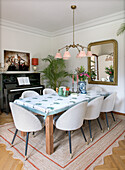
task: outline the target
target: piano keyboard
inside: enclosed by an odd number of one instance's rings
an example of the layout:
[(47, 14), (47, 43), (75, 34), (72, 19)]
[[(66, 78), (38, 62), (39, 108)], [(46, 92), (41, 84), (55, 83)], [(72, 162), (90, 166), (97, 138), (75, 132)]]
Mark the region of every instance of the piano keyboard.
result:
[(26, 90), (39, 89), (44, 88), (40, 86), (41, 87), (30, 87), (32, 88), (28, 87), (30, 88), (25, 88), (15, 89), (11, 89), (10, 92), (22, 91)]

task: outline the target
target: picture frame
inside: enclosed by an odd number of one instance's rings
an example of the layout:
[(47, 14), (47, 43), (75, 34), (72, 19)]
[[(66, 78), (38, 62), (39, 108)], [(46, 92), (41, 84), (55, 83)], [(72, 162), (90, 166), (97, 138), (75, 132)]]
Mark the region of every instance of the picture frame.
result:
[(26, 52), (11, 51), (5, 50), (4, 51), (4, 70), (7, 71), (30, 71), (30, 53)]

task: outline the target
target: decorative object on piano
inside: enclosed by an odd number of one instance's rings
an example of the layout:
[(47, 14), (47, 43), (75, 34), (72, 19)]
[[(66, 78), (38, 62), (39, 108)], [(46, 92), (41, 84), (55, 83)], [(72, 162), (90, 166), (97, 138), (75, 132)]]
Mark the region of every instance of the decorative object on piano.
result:
[(4, 70), (7, 71), (29, 71), (30, 69), (30, 53), (20, 52), (14, 51), (10, 51), (4, 50)]
[(3, 68), (1, 62), (0, 65), (0, 72), (3, 72)]
[(36, 71), (37, 69), (38, 62), (38, 58), (32, 58), (32, 60), (33, 70)]
[[(81, 67), (77, 67), (75, 70), (77, 74), (77, 90), (78, 92), (78, 84), (79, 86), (79, 90), (82, 94), (86, 94), (87, 93), (86, 90), (86, 81), (89, 77), (90, 79), (90, 73), (85, 70), (84, 66), (79, 66)], [(78, 82), (79, 79), (81, 81)]]
[(2, 72), (2, 73), (6, 71), (5, 67), (2, 66), (2, 63), (0, 63), (0, 72)]
[(46, 85), (46, 86), (51, 88), (55, 90), (56, 90), (57, 86), (59, 88), (64, 82), (68, 82), (67, 81), (65, 78), (68, 76), (71, 77), (72, 75), (65, 71), (65, 63), (63, 59), (55, 59), (54, 56), (50, 55), (49, 54), (46, 58), (42, 59), (42, 61), (49, 62), (48, 66), (43, 70), (39, 72), (42, 72), (43, 73), (42, 77), (44, 81), (45, 79), (47, 84)]

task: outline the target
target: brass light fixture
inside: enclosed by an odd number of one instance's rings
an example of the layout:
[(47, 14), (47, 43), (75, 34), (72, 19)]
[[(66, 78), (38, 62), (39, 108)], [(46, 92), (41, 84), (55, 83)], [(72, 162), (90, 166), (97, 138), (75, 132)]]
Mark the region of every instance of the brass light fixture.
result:
[(76, 9), (76, 5), (72, 5), (71, 8), (73, 11), (73, 44), (69, 45), (66, 45), (66, 46), (59, 49), (58, 48), (58, 52), (55, 57), (56, 58), (62, 58), (61, 54), (60, 53), (61, 50), (66, 49), (65, 54), (64, 52), (63, 58), (64, 60), (68, 60), (71, 56), (69, 52), (69, 49), (72, 48), (76, 48), (78, 51), (78, 53), (76, 57), (78, 58), (87, 57), (91, 57), (92, 55), (91, 51), (87, 51), (87, 54), (85, 53), (84, 48), (88, 49), (86, 48), (88, 47), (85, 47), (79, 44), (75, 44), (74, 39), (74, 10)]

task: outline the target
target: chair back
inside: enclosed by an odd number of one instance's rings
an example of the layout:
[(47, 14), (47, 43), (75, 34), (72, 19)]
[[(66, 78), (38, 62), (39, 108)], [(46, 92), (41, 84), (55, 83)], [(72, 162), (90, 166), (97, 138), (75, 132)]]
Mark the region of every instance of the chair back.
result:
[(24, 91), (22, 94), (20, 98), (32, 97), (39, 96), (39, 94), (37, 92), (28, 90), (29, 91)]
[(56, 93), (56, 91), (50, 88), (45, 88), (43, 91), (43, 95), (47, 94), (51, 94)]
[(18, 105), (17, 105), (14, 103), (10, 102), (10, 104), (9, 102), (10, 106), (12, 114), (12, 115), (14, 122), (16, 128), (21, 131), (26, 132), (34, 132), (42, 129), (42, 125), (39, 119), (31, 112)]
[(102, 87), (98, 86), (93, 86), (89, 88), (89, 91), (102, 92), (103, 91)]
[(115, 104), (116, 92), (113, 93), (104, 99), (101, 110), (101, 112), (108, 112), (113, 111), (114, 106)]
[(83, 121), (86, 113), (87, 107), (87, 102), (83, 102), (81, 103), (76, 105), (71, 108), (65, 112), (57, 119), (56, 124), (56, 128), (59, 129), (66, 131), (68, 131), (75, 130), (79, 128), (83, 125)]
[(90, 120), (97, 119), (99, 117), (102, 105), (103, 99), (105, 97), (102, 96), (97, 98), (96, 98), (88, 103), (87, 108), (87, 112), (85, 116), (85, 120)]

